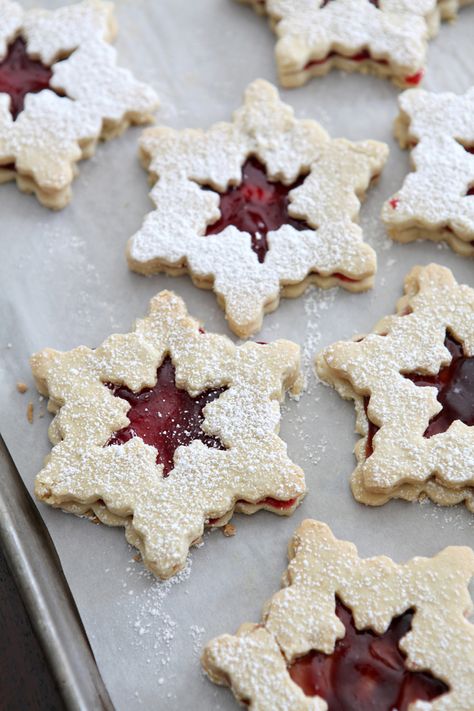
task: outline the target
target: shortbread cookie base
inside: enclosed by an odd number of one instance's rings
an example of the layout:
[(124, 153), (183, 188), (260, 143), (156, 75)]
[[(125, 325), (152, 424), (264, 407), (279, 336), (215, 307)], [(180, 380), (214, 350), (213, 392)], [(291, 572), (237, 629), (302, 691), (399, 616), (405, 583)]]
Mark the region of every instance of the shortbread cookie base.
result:
[(435, 242), (444, 242), (450, 246), (454, 251), (465, 257), (470, 257), (474, 256), (474, 233), (466, 239), (461, 238), (450, 229), (444, 228), (437, 229), (415, 224), (412, 226), (405, 225), (401, 227), (393, 225), (388, 228), (388, 235), (395, 241), (402, 243), (408, 243), (419, 240), (429, 240)]
[[(72, 196), (72, 183), (58, 189), (45, 189), (42, 185), (37, 183), (31, 175), (10, 169), (4, 169), (0, 168), (0, 184), (12, 181), (16, 181), (17, 186), (22, 192), (35, 195), (39, 202), (44, 206), (53, 210), (61, 210), (68, 205)], [(124, 117), (123, 121), (115, 122), (108, 120), (103, 122), (102, 130), (99, 139), (94, 138), (80, 143), (81, 153), (78, 162), (94, 156), (98, 141), (108, 141), (119, 136), (131, 126), (152, 123), (155, 118), (150, 114), (134, 112)], [(79, 174), (77, 162), (72, 165), (73, 179)]]
[[(467, 225), (464, 219), (462, 225), (456, 224), (456, 210), (452, 211), (449, 219), (439, 220), (436, 215), (431, 214), (430, 219), (423, 214), (416, 215), (417, 204), (413, 197), (409, 198), (409, 209), (405, 209), (405, 214), (397, 219), (397, 207), (403, 196), (404, 184), (400, 191), (391, 196), (384, 205), (382, 211), (382, 219), (386, 226), (388, 233), (393, 240), (403, 243), (407, 243), (418, 240), (429, 240), (435, 242), (444, 242), (462, 256), (469, 257), (474, 256), (474, 228), (471, 220)], [(409, 92), (401, 96), (399, 113), (394, 122), (394, 135), (402, 149), (414, 150), (421, 141), (430, 139), (430, 127), (418, 125), (418, 131), (421, 126), (424, 130), (421, 138), (412, 131), (412, 118), (403, 107), (403, 96), (417, 96)], [(412, 176), (415, 181), (417, 170), (426, 176), (425, 183), (429, 174), (429, 153), (419, 159), (419, 163), (417, 167), (413, 153), (410, 158)], [(444, 11), (451, 20), (456, 14), (456, 3), (446, 3)], [(444, 169), (449, 174), (456, 164), (457, 157), (453, 154), (452, 165), (446, 165), (446, 159), (443, 160)], [(445, 145), (435, 143), (430, 148), (434, 153), (438, 147), (445, 151)], [(413, 122), (417, 121), (416, 110), (413, 108)], [(453, 126), (453, 134), (452, 138), (456, 139), (457, 128)], [(451, 147), (454, 152), (458, 147), (454, 140)], [(441, 95), (439, 99), (443, 100), (445, 96)], [(474, 196), (466, 199), (474, 200)], [(439, 191), (439, 184), (435, 187)]]
[(330, 57), (325, 61), (320, 64), (313, 65), (306, 69), (304, 67), (298, 68), (288, 68), (284, 66), (282, 62), (278, 62), (278, 76), (280, 84), (286, 88), (294, 88), (302, 86), (308, 82), (311, 78), (320, 77), (327, 74), (333, 69), (338, 69), (348, 73), (353, 73), (358, 72), (367, 75), (377, 76), (376, 77), (390, 80), (399, 88), (410, 88), (416, 83), (412, 77), (419, 73), (423, 72), (423, 67), (407, 77), (406, 72), (398, 73), (395, 67), (389, 65), (381, 64), (371, 59), (359, 61), (354, 61), (341, 55)]
[[(35, 493), (44, 503), (81, 515), (89, 515), (109, 525), (124, 527), (127, 540), (140, 550), (145, 565), (157, 576), (164, 579), (176, 574), (185, 565), (189, 547), (200, 540), (205, 526), (224, 526), (235, 511), (251, 514), (263, 508), (281, 515), (291, 515), (306, 493), (303, 471), (288, 458), (286, 446), (278, 436), (281, 403), (287, 391), (299, 394), (302, 384), (299, 347), (288, 341), (237, 346), (224, 336), (203, 332), (196, 320), (189, 316), (181, 299), (169, 292), (162, 292), (151, 301), (149, 316), (136, 322), (135, 329), (129, 334), (114, 334), (94, 351), (83, 346), (64, 353), (46, 349), (32, 357), (32, 370), (40, 393), (49, 398), (48, 409), (56, 415), (48, 431), (53, 448), (35, 482)], [(208, 447), (198, 438), (176, 444), (168, 477), (154, 447), (138, 436), (120, 444), (110, 442), (111, 437), (128, 425), (129, 402), (115, 396), (106, 383), (122, 384), (136, 393), (156, 383), (157, 370), (168, 355), (174, 366), (175, 387), (194, 397), (210, 389), (218, 391), (218, 396), (204, 407), (201, 430), (220, 439), (221, 447)]]
[(40, 9), (23, 9), (13, 0), (2, 0), (0, 12), (6, 21), (6, 27), (1, 39), (2, 58), (16, 37), (22, 37), (26, 44), (24, 51), (50, 69), (50, 77), (43, 90), (27, 92), (19, 117), (12, 118), (8, 93), (0, 93), (0, 149), (2, 165), (11, 166), (0, 175), (1, 182), (15, 179), (20, 190), (35, 194), (40, 202), (53, 209), (61, 209), (70, 201), (71, 185), (77, 173), (77, 162), (92, 155), (97, 142), (120, 135), (130, 124), (149, 123), (158, 105), (156, 94), (151, 87), (136, 80), (131, 72), (117, 64), (117, 52), (111, 45), (118, 31), (112, 3), (101, 0), (84, 0), (52, 10)]
[[(250, 4), (259, 15), (267, 14), (270, 26), (278, 38), (275, 53), (280, 84), (288, 89), (301, 86), (314, 77), (323, 76), (335, 68), (347, 72), (359, 72), (391, 80), (399, 88), (409, 88), (420, 84), (424, 71), (423, 57), (418, 55), (418, 62), (413, 56), (410, 62), (403, 66), (395, 61), (393, 57), (389, 60), (385, 53), (376, 53), (372, 56), (355, 60), (349, 56), (365, 49), (365, 43), (351, 49), (337, 42), (328, 45), (327, 54), (320, 56), (312, 56), (302, 52), (301, 48), (305, 46), (305, 40), (301, 40), (301, 47), (297, 36), (293, 35), (284, 25), (289, 22), (294, 11), (300, 22), (302, 9), (296, 3), (292, 11), (291, 1), (287, 9), (283, 3), (274, 5), (258, 0), (238, 0), (246, 4)], [(427, 40), (436, 35), (439, 29), (441, 14), (438, 7), (434, 7), (432, 11), (423, 16), (423, 23), (421, 27), (419, 40), (426, 49)], [(419, 15), (413, 14), (414, 22), (420, 22)], [(306, 66), (313, 60), (318, 63), (311, 66)], [(449, 12), (456, 14), (452, 7)], [(446, 8), (446, 17), (450, 14)]]
[(307, 696), (289, 675), (288, 666), (312, 650), (331, 655), (344, 630), (335, 614), (335, 602), (338, 597), (352, 612), (358, 630), (368, 629), (383, 635), (394, 618), (410, 609), (414, 610), (412, 629), (400, 640), (400, 647), (406, 653), (406, 669), (429, 672), (446, 684), (448, 691), (430, 701), (410, 704), (410, 708), (452, 711), (468, 710), (474, 689), (472, 676), (469, 672), (471, 656), (474, 650), (474, 628), (467, 618), (473, 607), (468, 588), (474, 569), (474, 553), (469, 547), (448, 547), (432, 558), (416, 557), (403, 564), (397, 564), (385, 556), (362, 559), (353, 543), (336, 539), (326, 524), (305, 519), (296, 531), (288, 547), (289, 565), (282, 578), (282, 588), (266, 602), (260, 624), (244, 623), (234, 635), (224, 634), (212, 640), (205, 646), (201, 660), (205, 672), (214, 683), (229, 686), (238, 701), (259, 711), (326, 711), (328, 705), (320, 696)]
[(362, 436), (355, 445), (354, 451), (358, 464), (351, 476), (351, 489), (355, 499), (360, 503), (372, 506), (382, 506), (392, 499), (402, 499), (411, 502), (428, 498), (435, 503), (444, 506), (453, 506), (464, 503), (469, 510), (474, 512), (474, 487), (467, 486), (455, 487), (448, 487), (433, 477), (424, 482), (401, 482), (392, 488), (372, 487), (365, 483), (363, 473), (363, 465), (366, 460), (366, 454), (367, 435), (369, 422), (364, 409), (363, 397), (355, 392), (349, 381), (341, 378), (327, 366), (323, 358), (317, 361), (317, 372), (323, 381), (333, 386), (341, 397), (346, 400), (351, 400), (355, 403), (356, 417), (355, 432)]
[[(282, 103), (274, 87), (262, 80), (256, 80), (246, 89), (244, 105), (234, 113), (233, 123), (216, 124), (206, 131), (191, 129), (176, 131), (163, 126), (143, 132), (140, 147), (140, 158), (153, 186), (151, 197), (157, 208), (147, 215), (140, 230), (127, 241), (127, 260), (131, 270), (147, 275), (163, 272), (171, 276), (189, 273), (195, 286), (214, 291), (232, 330), (240, 337), (247, 338), (260, 329), (264, 314), (276, 309), (282, 296), (297, 297), (312, 283), (324, 288), (340, 286), (354, 293), (371, 288), (376, 270), (376, 254), (364, 241), (358, 218), (361, 203), (380, 174), (388, 155), (387, 145), (370, 140), (353, 143), (344, 139), (332, 139), (315, 121), (295, 119), (291, 108)], [(219, 217), (220, 194), (239, 181), (242, 167), (251, 155), (265, 165), (270, 181), (293, 185), (298, 175), (305, 178), (290, 194), (289, 214), (308, 225), (299, 232), (284, 223), (277, 229), (269, 231), (269, 248), (262, 261), (257, 259), (249, 243), (250, 235), (230, 223), (218, 234), (206, 235), (207, 226), (214, 224)], [(184, 215), (175, 197), (183, 194), (190, 194)], [(169, 160), (171, 153), (182, 169)], [(214, 192), (200, 190), (203, 185)], [(217, 150), (221, 142), (225, 149)]]
[[(437, 265), (412, 268), (405, 281), (405, 295), (398, 300), (396, 315), (383, 317), (367, 337), (354, 337), (353, 342), (337, 342), (318, 355), (316, 362), (317, 373), (323, 381), (333, 386), (342, 398), (354, 401), (356, 414), (356, 432), (362, 436), (355, 446), (357, 466), (351, 478), (354, 496), (360, 502), (371, 505), (382, 505), (392, 498), (415, 499), (426, 497), (441, 505), (449, 506), (464, 502), (468, 510), (474, 510), (474, 491), (469, 446), (472, 429), (458, 421), (453, 423), (446, 431), (437, 435), (438, 439), (426, 440), (421, 434), (431, 419), (439, 410), (439, 404), (429, 415), (422, 398), (429, 396), (426, 387), (410, 395), (403, 389), (404, 383), (395, 383), (396, 371), (411, 353), (423, 348), (427, 353), (416, 356), (411, 372), (415, 372), (417, 365), (424, 369), (420, 362), (442, 343), (435, 343), (439, 331), (459, 329), (468, 355), (472, 346), (470, 311), (473, 295), (469, 288), (456, 283), (450, 271)], [(371, 420), (377, 426), (389, 428), (374, 434), (374, 450), (369, 459), (365, 454), (370, 421), (364, 407), (364, 397), (375, 397), (380, 420)], [(420, 396), (417, 413), (424, 411), (420, 435), (404, 431), (402, 422), (396, 419), (394, 412), (405, 413), (412, 423), (413, 433), (418, 429), (413, 423), (414, 413), (408, 414), (412, 398)], [(374, 378), (376, 363), (380, 364), (380, 380), (391, 394), (388, 406)], [(422, 347), (417, 335), (424, 324), (431, 340)], [(467, 458), (465, 468), (450, 459), (452, 450), (455, 457)], [(376, 443), (380, 432), (382, 438), (379, 450)], [(394, 429), (395, 420), (399, 423), (397, 434)], [(431, 363), (428, 372), (436, 372)], [(381, 375), (386, 366), (385, 381)], [(387, 431), (391, 432), (391, 439), (387, 439)]]

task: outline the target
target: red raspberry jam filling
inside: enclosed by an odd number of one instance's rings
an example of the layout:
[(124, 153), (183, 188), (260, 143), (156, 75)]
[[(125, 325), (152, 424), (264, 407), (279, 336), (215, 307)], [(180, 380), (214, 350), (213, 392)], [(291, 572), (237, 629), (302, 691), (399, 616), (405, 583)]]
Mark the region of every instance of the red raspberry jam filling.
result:
[[(329, 53), (324, 57), (320, 59), (315, 59), (309, 60), (303, 68), (303, 72), (311, 68), (311, 67), (321, 65), (325, 63), (330, 59), (334, 57), (340, 57), (355, 62), (360, 62), (368, 60), (380, 65), (388, 65), (389, 61), (385, 59), (377, 59), (373, 58), (367, 49), (364, 49), (353, 55), (344, 55), (338, 52), (333, 51)], [(424, 74), (424, 70), (421, 70), (412, 75), (404, 77), (404, 82), (411, 86), (415, 86), (419, 84), (423, 78)]]
[(297, 500), (296, 498), (291, 499), (287, 500), (279, 500), (271, 497), (267, 497), (259, 502), (256, 502), (260, 505), (267, 505), (272, 507), (276, 509), (283, 510), (292, 508), (295, 504)]
[(449, 687), (427, 672), (412, 672), (405, 667), (405, 655), (399, 648), (399, 641), (410, 631), (414, 613), (412, 609), (393, 619), (387, 631), (380, 635), (370, 630), (357, 630), (350, 610), (337, 599), (335, 612), (346, 628), (345, 637), (337, 641), (334, 652), (329, 655), (313, 650), (293, 663), (288, 669), (291, 677), (307, 696), (319, 696), (327, 702), (329, 711), (407, 711), (410, 704), (416, 701), (430, 701), (449, 691)]
[[(449, 351), (452, 357), (450, 364), (444, 367), (435, 375), (425, 375), (413, 373), (403, 375), (416, 385), (421, 387), (425, 386), (436, 387), (438, 391), (437, 399), (442, 404), (443, 408), (437, 415), (433, 417), (424, 433), (424, 437), (429, 438), (434, 435), (446, 432), (454, 421), (459, 420), (469, 426), (474, 425), (474, 356), (469, 357), (464, 355), (462, 345), (448, 333), (445, 339), (444, 345)], [(380, 427), (370, 421), (368, 417), (368, 431), (365, 456), (370, 457), (373, 452), (373, 438)], [(369, 398), (364, 396), (364, 405), (366, 416), (369, 402)]]
[[(369, 60), (381, 65), (387, 65), (390, 63), (385, 59), (377, 59), (373, 58), (367, 49), (362, 49), (361, 51), (353, 55), (345, 55), (334, 51), (329, 53), (323, 58), (318, 60), (314, 59), (309, 61), (303, 68), (303, 70), (307, 70), (314, 66), (317, 66), (323, 64), (333, 57), (339, 57), (347, 59), (351, 61), (358, 62)], [(404, 78), (405, 83), (414, 86), (418, 85), (421, 81), (424, 74), (423, 69), (414, 74)], [(381, 7), (380, 6), (379, 0), (368, 0), (368, 2), (377, 8)], [(323, 8), (329, 4), (332, 0), (323, 0), (320, 8)]]
[[(380, 65), (387, 65), (390, 63), (385, 59), (377, 59), (373, 58), (368, 50), (365, 49), (353, 55), (344, 55), (337, 52), (331, 52), (321, 59), (316, 60), (316, 59), (309, 60), (303, 68), (304, 71), (310, 69), (311, 67), (321, 65), (325, 63), (330, 59), (334, 57), (340, 57), (355, 62), (360, 62), (368, 60)], [(412, 75), (404, 77), (404, 82), (411, 86), (415, 86), (419, 84), (423, 78), (424, 74), (424, 70), (421, 70)]]
[[(293, 498), (288, 500), (283, 500), (275, 499), (271, 497), (267, 497), (263, 499), (258, 501), (257, 501), (255, 505), (265, 505), (278, 510), (286, 510), (292, 508), (297, 503), (297, 498)], [(211, 526), (217, 523), (221, 519), (217, 518), (212, 518), (208, 520), (207, 525)], [(253, 503), (241, 500), (236, 503)]]
[(340, 57), (356, 62), (361, 62), (366, 60), (370, 60), (378, 64), (388, 65), (388, 61), (384, 59), (374, 59), (368, 50), (365, 49), (353, 55), (344, 55), (338, 52), (332, 51), (322, 58), (309, 60), (302, 70), (306, 70), (314, 66), (322, 65), (330, 59), (334, 57)]
[(9, 46), (6, 57), (0, 61), (0, 93), (7, 93), (10, 97), (10, 110), (14, 121), (24, 108), (25, 96), (30, 93), (37, 93), (50, 87), (50, 81), (52, 77), (52, 70), (37, 60), (33, 59), (28, 55), (26, 43), (22, 37), (18, 37)]
[(446, 431), (454, 421), (459, 420), (469, 426), (474, 425), (474, 356), (469, 357), (465, 355), (461, 344), (447, 332), (444, 344), (449, 351), (452, 357), (450, 364), (442, 368), (438, 374), (432, 376), (413, 373), (404, 375), (418, 386), (425, 386), (436, 387), (438, 391), (437, 399), (442, 404), (443, 408), (430, 422), (424, 434), (427, 438)]
[[(304, 221), (291, 217), (288, 212), (289, 200), (288, 193), (303, 183), (306, 176), (301, 176), (289, 186), (279, 182), (268, 180), (265, 167), (256, 158), (252, 157), (245, 162), (242, 169), (242, 179), (239, 185), (230, 187), (226, 193), (220, 194), (220, 201), (219, 208), (221, 215), (218, 221), (207, 227), (206, 235), (217, 234), (223, 231), (227, 226), (234, 226), (239, 230), (250, 234), (252, 250), (257, 254), (259, 263), (263, 263), (269, 248), (267, 237), (268, 232), (278, 230), (282, 225), (289, 224), (297, 230), (315, 230)], [(330, 275), (344, 282), (357, 282), (358, 280), (340, 273)]]
[(250, 233), (252, 248), (257, 255), (259, 262), (263, 263), (269, 248), (267, 237), (268, 232), (278, 230), (282, 225), (289, 224), (299, 231), (313, 229), (305, 222), (292, 217), (288, 214), (289, 198), (289, 192), (303, 183), (305, 176), (301, 176), (289, 186), (277, 181), (273, 182), (268, 180), (265, 167), (257, 159), (252, 157), (245, 162), (242, 169), (242, 178), (239, 185), (230, 187), (227, 192), (221, 194), (219, 208), (221, 216), (218, 221), (207, 227), (206, 235), (221, 233), (227, 227), (233, 225), (239, 230)]
[(186, 390), (177, 388), (175, 382), (175, 369), (170, 357), (167, 357), (157, 371), (157, 381), (154, 387), (144, 389), (137, 393), (124, 386), (108, 384), (114, 395), (126, 400), (130, 405), (127, 416), (131, 423), (113, 434), (106, 445), (125, 443), (134, 437), (139, 437), (147, 444), (155, 447), (157, 451), (156, 462), (163, 465), (163, 476), (168, 476), (174, 466), (174, 451), (181, 445), (188, 446), (193, 440), (199, 440), (209, 447), (223, 450), (225, 448), (218, 438), (204, 432), (201, 427), (204, 419), (203, 408), (222, 394), (226, 388), (207, 390), (193, 399)]

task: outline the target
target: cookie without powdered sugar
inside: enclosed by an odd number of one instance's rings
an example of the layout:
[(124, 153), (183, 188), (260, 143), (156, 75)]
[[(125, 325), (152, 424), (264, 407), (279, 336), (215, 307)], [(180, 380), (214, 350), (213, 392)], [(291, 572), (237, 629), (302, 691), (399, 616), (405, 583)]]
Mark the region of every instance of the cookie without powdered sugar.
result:
[(419, 85), (424, 75), (428, 39), (438, 31), (440, 16), (453, 19), (456, 11), (454, 2), (439, 4), (433, 0), (239, 0), (253, 6), (260, 14), (268, 14), (270, 24), (278, 38), (275, 51), (280, 83), (286, 87), (301, 86), (312, 77), (321, 76), (336, 68), (351, 72), (358, 71), (390, 79), (399, 86), (406, 87)]
[(356, 431), (363, 436), (356, 446), (357, 466), (352, 476), (352, 489), (357, 500), (370, 505), (382, 504), (393, 498), (413, 500), (426, 495), (439, 504), (450, 505), (462, 502), (474, 512), (474, 314), (474, 290), (466, 285), (459, 285), (448, 268), (432, 265), (413, 268), (405, 279), (405, 294), (398, 302), (396, 315), (383, 318), (369, 335), (352, 341), (336, 343), (324, 349), (317, 359), (317, 371), (322, 380), (334, 386), (343, 398), (354, 400), (357, 414)]
[(410, 242), (417, 239), (427, 239), (446, 242), (457, 252), (465, 256), (474, 256), (474, 87), (462, 95), (447, 93), (436, 94), (420, 90), (411, 90), (403, 93), (399, 98), (400, 113), (395, 123), (395, 134), (402, 148), (412, 148), (411, 160), (414, 170), (406, 178), (401, 190), (390, 198), (383, 207), (382, 216), (392, 239), (402, 242)]
[(0, 0), (0, 183), (15, 180), (22, 191), (34, 193), (42, 204), (53, 209), (62, 209), (71, 200), (71, 185), (77, 171), (76, 162), (93, 154), (98, 140), (114, 138), (130, 125), (149, 122), (158, 104), (156, 94), (152, 88), (134, 79), (131, 72), (116, 66), (116, 50), (109, 45), (117, 33), (112, 3), (99, 0), (87, 0), (52, 11), (37, 9), (24, 11), (19, 4), (10, 0)]
[(372, 248), (363, 242), (361, 228), (356, 223), (361, 200), (371, 183), (381, 172), (389, 152), (385, 144), (369, 140), (354, 143), (343, 139), (332, 139), (316, 121), (295, 119), (292, 109), (280, 101), (276, 89), (266, 81), (256, 80), (247, 88), (243, 106), (235, 112), (232, 123), (217, 123), (207, 131), (190, 129), (179, 131), (163, 126), (145, 130), (140, 143), (141, 156), (154, 184), (150, 195), (157, 208), (147, 216), (142, 227), (129, 241), (127, 256), (130, 268), (146, 275), (162, 271), (175, 276), (188, 272), (197, 286), (214, 290), (233, 331), (244, 338), (261, 329), (263, 314), (277, 308), (281, 294), (294, 297), (300, 295), (310, 282), (324, 288), (339, 285), (354, 292), (371, 288), (377, 259)]
[(127, 540), (139, 549), (148, 568), (159, 577), (168, 578), (183, 568), (190, 546), (200, 540), (205, 526), (225, 526), (235, 511), (251, 514), (262, 508), (281, 515), (291, 515), (305, 494), (304, 473), (288, 457), (285, 443), (278, 436), (281, 402), (287, 390), (299, 392), (301, 382), (299, 346), (283, 339), (269, 344), (248, 343), (237, 347), (225, 336), (204, 333), (187, 313), (184, 302), (171, 292), (162, 292), (151, 301), (149, 316), (137, 322), (132, 333), (112, 335), (95, 351), (83, 346), (65, 353), (46, 349), (32, 357), (32, 370), (41, 394), (49, 398), (48, 409), (56, 415), (48, 431), (54, 448), (36, 479), (35, 493), (41, 501), (77, 514), (95, 516), (105, 524), (125, 526)]
[(306, 519), (299, 527), (289, 545), (289, 566), (283, 578), (283, 588), (265, 604), (262, 623), (242, 625), (235, 636), (225, 634), (208, 643), (201, 658), (204, 669), (213, 682), (231, 687), (237, 699), (255, 711), (394, 711), (472, 711), (474, 694), (472, 667), (474, 656), (474, 626), (467, 618), (474, 608), (467, 587), (474, 572), (474, 552), (468, 547), (448, 547), (432, 558), (416, 557), (404, 564), (397, 564), (385, 555), (361, 560), (353, 543), (335, 539), (327, 525)]

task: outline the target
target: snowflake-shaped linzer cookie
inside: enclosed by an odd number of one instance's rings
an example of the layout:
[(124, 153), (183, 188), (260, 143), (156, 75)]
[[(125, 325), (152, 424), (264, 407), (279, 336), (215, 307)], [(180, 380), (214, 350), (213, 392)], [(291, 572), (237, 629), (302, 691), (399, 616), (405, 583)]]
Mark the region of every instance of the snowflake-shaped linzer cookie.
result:
[(80, 514), (93, 514), (106, 524), (125, 526), (127, 540), (139, 549), (147, 567), (162, 579), (173, 575), (184, 566), (189, 547), (200, 540), (204, 526), (223, 526), (236, 510), (249, 514), (263, 508), (285, 516), (292, 513), (306, 492), (303, 471), (289, 460), (284, 442), (278, 436), (281, 402), (287, 389), (297, 392), (300, 386), (299, 346), (283, 339), (269, 344), (248, 343), (237, 347), (225, 336), (204, 333), (187, 313), (183, 301), (170, 292), (162, 292), (151, 301), (149, 316), (137, 322), (133, 333), (111, 336), (95, 351), (82, 346), (66, 353), (47, 349), (32, 357), (32, 368), (40, 393), (49, 397), (49, 410), (56, 414), (49, 431), (53, 449), (36, 481), (35, 493), (44, 503)]
[(310, 282), (325, 288), (340, 285), (352, 291), (364, 290), (372, 285), (376, 264), (375, 252), (362, 239), (362, 230), (356, 222), (362, 196), (382, 169), (388, 154), (387, 145), (373, 141), (353, 143), (343, 139), (331, 140), (325, 130), (313, 120), (296, 120), (291, 108), (281, 102), (274, 86), (258, 79), (247, 88), (243, 107), (235, 112), (232, 123), (217, 123), (205, 132), (201, 130), (178, 131), (164, 127), (146, 129), (141, 140), (141, 155), (155, 185), (150, 195), (157, 208), (147, 216), (141, 229), (128, 242), (128, 261), (132, 270), (146, 274), (163, 271), (174, 276), (188, 271), (197, 287), (214, 289), (233, 330), (241, 337), (247, 337), (261, 327), (263, 314), (276, 308), (281, 294), (298, 297)]
[(357, 417), (356, 431), (363, 436), (356, 446), (357, 466), (352, 479), (353, 493), (358, 500), (371, 505), (383, 504), (391, 498), (415, 499), (425, 494), (443, 506), (463, 502), (474, 512), (474, 307), (474, 289), (457, 284), (449, 269), (433, 264), (426, 267), (414, 267), (405, 279), (405, 295), (399, 300), (397, 314), (380, 320), (371, 334), (353, 341), (337, 343), (325, 349), (317, 358), (317, 372), (322, 379), (335, 387), (341, 396), (355, 401)]
[(62, 209), (71, 199), (71, 185), (77, 171), (76, 162), (92, 155), (98, 140), (115, 137), (130, 125), (148, 122), (157, 106), (157, 96), (152, 88), (135, 80), (129, 71), (116, 66), (116, 50), (108, 44), (114, 39), (116, 28), (112, 3), (95, 0), (88, 0), (53, 11), (36, 9), (24, 11), (19, 4), (10, 0), (0, 0), (0, 183), (15, 179), (20, 190), (35, 193), (40, 202), (53, 209)]
[(415, 557), (401, 566), (385, 556), (361, 559), (353, 543), (337, 540), (326, 525), (312, 520), (305, 520), (298, 528), (289, 545), (289, 566), (283, 578), (283, 587), (265, 605), (261, 624), (243, 624), (235, 636), (223, 635), (208, 643), (202, 657), (204, 669), (214, 683), (230, 686), (237, 699), (255, 711), (394, 711), (472, 711), (474, 694), (472, 667), (474, 656), (474, 626), (465, 616), (474, 608), (467, 587), (474, 572), (474, 553), (469, 547), (448, 547), (432, 558)]
[[(266, 13), (277, 36), (277, 43), (275, 52), (280, 83), (286, 87), (301, 86), (312, 77), (324, 75), (334, 68), (373, 74), (393, 80), (397, 85), (405, 87), (418, 85), (423, 78), (428, 39), (438, 31), (440, 14), (436, 0), (239, 0), (254, 6), (259, 13)], [(455, 15), (452, 4), (450, 14), (446, 8), (445, 17)]]
[(408, 242), (418, 239), (428, 239), (447, 242), (454, 250), (465, 256), (474, 256), (474, 87), (461, 96), (450, 93), (436, 94), (420, 90), (405, 91), (399, 98), (400, 113), (395, 123), (395, 134), (403, 148), (413, 148), (411, 157), (414, 170), (406, 178), (401, 190), (390, 198), (384, 206), (382, 216), (392, 238), (397, 241)]

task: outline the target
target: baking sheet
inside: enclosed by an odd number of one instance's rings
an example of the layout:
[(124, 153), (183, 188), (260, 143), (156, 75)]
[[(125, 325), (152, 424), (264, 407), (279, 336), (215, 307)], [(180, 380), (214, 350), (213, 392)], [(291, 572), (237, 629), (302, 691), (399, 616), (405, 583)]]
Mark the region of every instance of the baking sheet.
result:
[[(263, 603), (277, 588), (286, 563), (286, 544), (299, 521), (308, 516), (327, 522), (337, 536), (355, 541), (362, 555), (387, 554), (400, 561), (416, 555), (431, 555), (448, 544), (474, 544), (474, 517), (461, 507), (442, 509), (432, 505), (395, 502), (374, 510), (357, 504), (350, 494), (349, 477), (354, 465), (354, 409), (332, 390), (317, 383), (310, 370), (314, 352), (335, 340), (369, 330), (381, 316), (392, 311), (409, 267), (436, 261), (451, 268), (457, 279), (474, 287), (474, 262), (428, 242), (403, 246), (390, 242), (378, 217), (383, 200), (399, 187), (408, 168), (408, 156), (390, 138), (398, 92), (391, 84), (374, 78), (335, 72), (300, 89), (281, 92), (299, 116), (316, 118), (335, 136), (388, 141), (392, 156), (378, 185), (370, 192), (361, 214), (367, 241), (378, 251), (379, 269), (375, 290), (363, 295), (313, 289), (297, 300), (284, 300), (277, 312), (267, 317), (259, 341), (285, 337), (301, 342), (309, 386), (301, 399), (284, 405), (281, 432), (292, 456), (305, 470), (310, 493), (292, 518), (284, 519), (263, 511), (253, 517), (235, 516), (237, 536), (227, 539), (219, 531), (205, 535), (205, 544), (191, 553), (188, 567), (179, 577), (161, 584), (144, 571), (119, 529), (108, 529), (40, 505), (39, 509), (51, 533), (109, 693), (118, 711), (154, 708), (235, 709), (232, 694), (209, 683), (202, 674), (198, 659), (203, 642), (220, 633), (234, 631), (243, 620), (258, 620)], [(81, 164), (72, 204), (60, 213), (51, 213), (11, 184), (0, 187), (1, 237), (2, 241), (0, 351), (3, 364), (0, 376), (0, 429), (29, 490), (48, 450), (46, 406), (34, 393), (27, 362), (30, 353), (46, 346), (67, 350), (83, 343), (94, 347), (113, 331), (127, 331), (135, 318), (145, 314), (150, 297), (163, 288), (173, 289), (187, 301), (191, 312), (205, 322), (207, 330), (230, 333), (213, 294), (194, 288), (188, 278), (143, 277), (129, 273), (124, 256), (125, 241), (140, 225), (150, 206), (146, 176), (136, 158), (139, 129), (131, 129), (122, 137), (99, 147), (96, 157)], [(257, 76), (276, 81), (273, 59), (274, 39), (264, 20), (231, 0), (120, 0), (116, 7), (121, 30), (117, 44), (121, 63), (157, 88), (162, 104), (157, 121), (177, 127), (202, 126), (227, 118), (240, 103), (244, 87)], [(464, 92), (474, 81), (474, 7), (469, 7), (431, 43), (426, 89)], [(26, 422), (28, 400), (34, 401), (35, 424)], [(25, 395), (18, 394), (14, 385), (21, 379), (31, 386)], [(50, 9), (67, 3), (44, 0)]]

